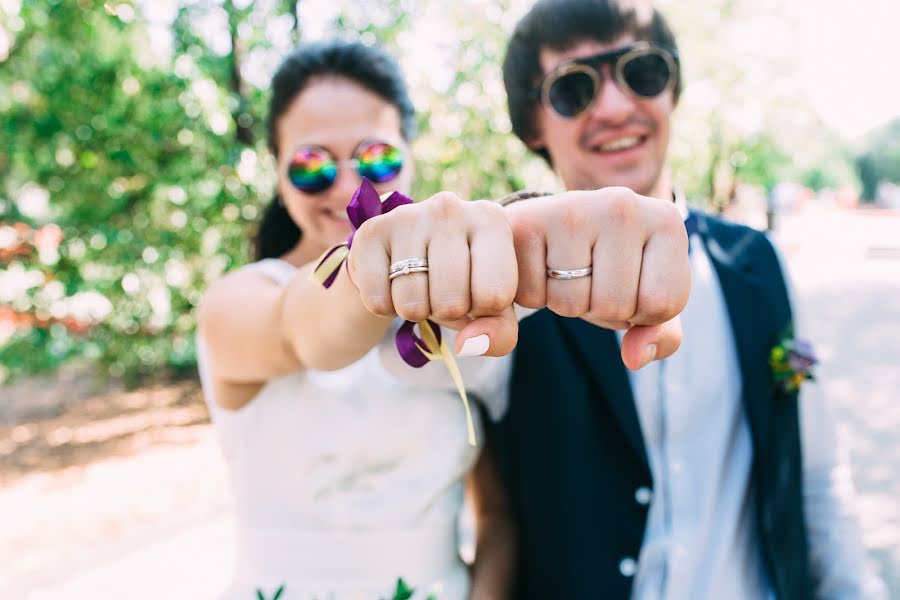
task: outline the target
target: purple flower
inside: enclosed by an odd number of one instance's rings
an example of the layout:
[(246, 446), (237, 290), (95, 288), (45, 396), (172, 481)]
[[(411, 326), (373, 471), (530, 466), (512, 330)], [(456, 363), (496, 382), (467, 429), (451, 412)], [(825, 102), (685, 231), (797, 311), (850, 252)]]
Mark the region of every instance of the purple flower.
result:
[(799, 339), (787, 340), (784, 345), (787, 352), (789, 367), (794, 371), (809, 374), (812, 367), (819, 362), (817, 357), (810, 343), (804, 340)]

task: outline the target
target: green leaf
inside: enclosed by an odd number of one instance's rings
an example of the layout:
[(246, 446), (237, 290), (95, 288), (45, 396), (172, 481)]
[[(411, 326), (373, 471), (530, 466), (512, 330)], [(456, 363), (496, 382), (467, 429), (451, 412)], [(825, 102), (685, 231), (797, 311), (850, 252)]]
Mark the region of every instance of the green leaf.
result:
[[(285, 584), (281, 584), (278, 588), (273, 596), (271, 600), (278, 600), (281, 596), (285, 588)], [(261, 589), (257, 588), (257, 600), (266, 600), (265, 596)]]
[(412, 596), (414, 592), (414, 588), (409, 587), (406, 583), (402, 578), (398, 578), (394, 595), (393, 600), (409, 600)]

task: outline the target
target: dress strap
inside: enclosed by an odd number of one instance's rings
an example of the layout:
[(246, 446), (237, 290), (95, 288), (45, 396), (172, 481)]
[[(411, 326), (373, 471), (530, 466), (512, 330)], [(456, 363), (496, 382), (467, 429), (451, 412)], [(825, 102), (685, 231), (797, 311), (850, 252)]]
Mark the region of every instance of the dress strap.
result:
[(275, 258), (267, 258), (247, 265), (247, 269), (260, 272), (281, 286), (287, 285), (296, 274), (298, 268), (283, 260)]

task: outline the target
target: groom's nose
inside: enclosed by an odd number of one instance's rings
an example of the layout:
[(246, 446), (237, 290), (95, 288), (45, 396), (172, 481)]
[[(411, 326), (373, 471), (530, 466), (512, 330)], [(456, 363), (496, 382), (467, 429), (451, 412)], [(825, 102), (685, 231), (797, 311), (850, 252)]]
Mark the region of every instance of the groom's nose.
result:
[(605, 76), (597, 98), (589, 113), (589, 119), (615, 124), (625, 122), (635, 109), (636, 105), (635, 99), (628, 93), (620, 88), (613, 78)]

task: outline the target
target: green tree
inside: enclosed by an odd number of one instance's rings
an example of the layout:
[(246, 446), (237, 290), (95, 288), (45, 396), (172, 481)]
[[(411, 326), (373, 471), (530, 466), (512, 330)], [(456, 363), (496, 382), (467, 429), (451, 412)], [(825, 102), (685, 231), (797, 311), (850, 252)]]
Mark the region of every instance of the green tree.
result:
[(900, 183), (900, 118), (871, 134), (866, 144), (866, 149), (856, 158), (856, 167), (858, 175), (862, 183), (862, 199), (870, 201), (875, 199), (878, 184), (882, 181), (896, 183)]
[[(192, 311), (207, 283), (247, 255), (249, 224), (255, 220), (270, 179), (260, 166), (254, 140), (260, 127), (245, 108), (263, 97), (239, 98), (242, 87), (220, 73), (233, 73), (233, 56), (218, 56), (201, 46), (181, 14), (173, 25), (180, 41), (170, 61), (154, 58), (144, 22), (133, 5), (62, 2), (24, 3), (17, 14), (4, 14), (4, 27), (17, 33), (0, 73), (4, 133), (0, 153), (0, 196), (10, 199), (0, 204), (0, 220), (38, 226), (51, 221), (60, 227), (64, 238), (56, 256), (40, 258), (36, 255), (12, 261), (5, 271), (23, 271), (40, 282), (14, 299), (15, 308), (42, 323), (47, 315), (69, 316), (88, 290), (100, 298), (87, 333), (56, 327), (22, 326), (0, 346), (0, 357), (6, 375), (43, 369), (79, 355), (97, 361), (115, 376), (153, 372), (161, 366), (184, 367), (194, 363)], [(46, 211), (28, 204), (35, 194), (50, 197)]]

